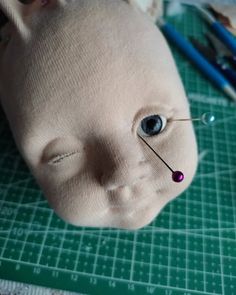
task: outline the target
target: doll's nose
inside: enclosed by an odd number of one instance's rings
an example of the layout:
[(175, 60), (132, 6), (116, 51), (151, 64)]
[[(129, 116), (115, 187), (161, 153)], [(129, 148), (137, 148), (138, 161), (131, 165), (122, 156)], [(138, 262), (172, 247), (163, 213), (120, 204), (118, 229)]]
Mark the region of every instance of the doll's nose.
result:
[(143, 154), (138, 150), (133, 147), (133, 150), (128, 150), (122, 149), (118, 151), (117, 148), (113, 157), (106, 157), (106, 161), (103, 162), (102, 168), (102, 172), (100, 181), (103, 187), (107, 190), (112, 190), (124, 186), (129, 186), (133, 185), (141, 180), (150, 178), (152, 173), (152, 169), (148, 161), (143, 158)]
[(101, 179), (101, 183), (103, 187), (107, 190), (113, 190), (120, 187), (125, 186), (130, 186), (135, 184), (144, 179), (148, 179), (149, 178), (151, 173), (150, 169), (148, 165), (144, 163), (138, 163), (135, 165), (131, 165), (126, 162), (121, 162), (118, 164), (110, 170), (102, 174)]

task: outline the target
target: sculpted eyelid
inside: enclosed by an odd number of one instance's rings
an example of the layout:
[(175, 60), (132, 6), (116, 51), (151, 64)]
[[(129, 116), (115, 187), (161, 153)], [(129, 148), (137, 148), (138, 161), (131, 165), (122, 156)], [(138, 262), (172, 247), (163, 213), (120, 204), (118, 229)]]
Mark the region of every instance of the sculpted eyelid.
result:
[(51, 164), (58, 163), (64, 159), (72, 156), (76, 154), (82, 154), (84, 151), (84, 147), (83, 143), (78, 141), (76, 138), (69, 137), (65, 138), (66, 137), (62, 138), (57, 138), (49, 142), (43, 150), (41, 160), (42, 162)]
[(55, 164), (59, 163), (64, 159), (74, 155), (80, 153), (79, 151), (73, 151), (75, 152), (66, 153), (57, 155), (53, 157), (52, 158), (52, 159), (48, 161), (48, 164)]

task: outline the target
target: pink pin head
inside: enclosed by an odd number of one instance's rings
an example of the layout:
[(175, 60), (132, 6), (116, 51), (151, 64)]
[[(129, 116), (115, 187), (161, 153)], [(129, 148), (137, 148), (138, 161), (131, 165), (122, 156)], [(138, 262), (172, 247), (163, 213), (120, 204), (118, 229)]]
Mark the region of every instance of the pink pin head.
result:
[(183, 181), (184, 179), (184, 174), (180, 171), (175, 171), (172, 173), (172, 177), (173, 181), (178, 183)]

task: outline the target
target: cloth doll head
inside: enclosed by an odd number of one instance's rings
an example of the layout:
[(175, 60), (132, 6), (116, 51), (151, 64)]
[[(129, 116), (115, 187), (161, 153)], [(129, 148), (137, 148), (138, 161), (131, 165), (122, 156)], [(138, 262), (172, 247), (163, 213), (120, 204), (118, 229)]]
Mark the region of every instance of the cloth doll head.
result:
[[(0, 46), (0, 99), (19, 150), (43, 191), (51, 206), (60, 217), (72, 224), (82, 226), (101, 226), (134, 229), (142, 227), (150, 223), (167, 203), (185, 190), (192, 180), (197, 166), (197, 149), (192, 123), (170, 122), (170, 118), (185, 118), (190, 116), (186, 96), (169, 49), (159, 30), (142, 12), (123, 0), (79, 0), (75, 1), (51, 0), (45, 5), (36, 0), (32, 4), (24, 5), (16, 0), (0, 0), (0, 6), (10, 21), (3, 29), (2, 34), (9, 37), (8, 42), (3, 42)], [(139, 137), (140, 132), (156, 152), (175, 170), (182, 170), (186, 179), (180, 183), (172, 182), (171, 173)], [(142, 123), (145, 118), (155, 114), (159, 115), (160, 132), (154, 136), (145, 133)]]

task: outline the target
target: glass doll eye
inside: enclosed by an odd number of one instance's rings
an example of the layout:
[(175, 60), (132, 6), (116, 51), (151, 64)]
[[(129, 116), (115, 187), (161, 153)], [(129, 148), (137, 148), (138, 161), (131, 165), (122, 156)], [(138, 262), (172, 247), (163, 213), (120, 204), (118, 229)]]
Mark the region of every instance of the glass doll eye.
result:
[(149, 136), (153, 136), (158, 134), (162, 132), (166, 126), (167, 122), (167, 120), (164, 116), (160, 115), (152, 115), (144, 118), (141, 122), (138, 129), (138, 133), (139, 135), (148, 137)]

